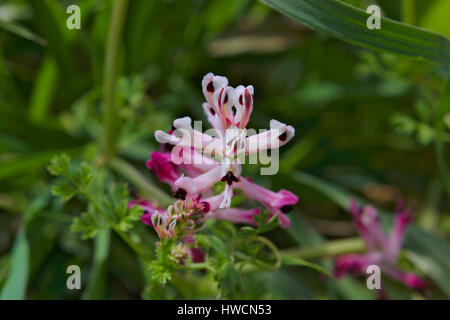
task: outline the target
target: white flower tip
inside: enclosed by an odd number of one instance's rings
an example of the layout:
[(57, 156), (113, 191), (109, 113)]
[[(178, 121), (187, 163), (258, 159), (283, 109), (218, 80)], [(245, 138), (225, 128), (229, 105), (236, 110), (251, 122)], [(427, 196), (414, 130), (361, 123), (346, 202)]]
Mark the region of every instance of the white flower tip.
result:
[[(295, 136), (295, 128), (289, 125), (289, 126), (285, 124), (274, 119), (273, 118), (270, 122), (270, 128), (274, 130), (279, 130), (280, 134), (280, 139), (283, 143), (286, 143)], [(281, 139), (282, 135), (283, 139)]]
[(156, 140), (160, 143), (169, 143), (169, 140), (170, 142), (172, 136), (160, 130), (156, 130), (154, 134)]
[(207, 73), (204, 77), (202, 81), (202, 86), (204, 91), (211, 93), (213, 92), (217, 89), (228, 85), (228, 79), (225, 77), (220, 76), (216, 76), (212, 73)]
[(188, 116), (174, 120), (173, 124), (176, 129), (192, 129), (192, 119), (189, 117)]
[(295, 135), (295, 128), (289, 125), (287, 128), (287, 141), (288, 141), (294, 137)]
[(273, 129), (279, 129), (281, 130), (288, 126), (287, 125), (274, 119), (273, 119), (271, 120), (270, 121), (270, 128)]
[(184, 188), (192, 184), (192, 179), (183, 175), (185, 174), (183, 172), (180, 177), (174, 182), (175, 186)]
[(180, 141), (181, 140), (173, 135), (172, 135), (160, 130), (156, 130), (154, 134), (156, 141), (162, 144), (168, 143), (174, 145), (178, 144)]

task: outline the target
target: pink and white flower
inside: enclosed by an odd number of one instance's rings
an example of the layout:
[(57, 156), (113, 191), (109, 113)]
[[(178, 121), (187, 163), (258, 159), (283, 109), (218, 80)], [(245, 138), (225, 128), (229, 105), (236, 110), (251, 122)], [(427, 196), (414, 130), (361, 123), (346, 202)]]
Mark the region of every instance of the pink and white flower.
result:
[[(171, 164), (168, 163), (168, 154), (163, 155), (153, 153), (152, 158), (147, 164), (149, 168), (155, 172), (160, 180), (170, 185), (175, 195), (182, 199), (211, 196), (213, 187), (218, 182), (224, 182), (224, 191), (214, 201), (215, 210), (211, 210), (210, 216), (224, 218), (229, 215), (229, 220), (252, 223), (251, 214), (257, 214), (256, 210), (248, 210), (230, 209), (231, 201), (234, 194), (234, 189), (240, 189), (250, 199), (258, 201), (266, 207), (272, 215), (278, 214), (282, 227), (288, 227), (290, 223), (286, 215), (290, 208), (298, 202), (298, 197), (286, 190), (282, 190), (276, 193), (255, 184), (249, 179), (241, 176), (242, 170), (240, 159), (244, 156), (279, 147), (285, 144), (293, 138), (295, 131), (293, 127), (274, 120), (270, 121), (270, 130), (261, 133), (248, 136), (246, 127), (253, 109), (254, 101), (254, 86), (239, 86), (235, 88), (229, 86), (226, 78), (209, 73), (203, 78), (202, 88), (206, 101), (203, 105), (203, 109), (208, 119), (215, 131), (215, 135), (208, 135), (192, 127), (192, 120), (188, 117), (174, 120), (172, 129), (167, 133), (159, 130), (154, 133), (157, 141), (165, 145), (172, 145), (171, 152)], [(184, 169), (181, 174), (179, 168)], [(228, 209), (228, 211), (217, 211)]]

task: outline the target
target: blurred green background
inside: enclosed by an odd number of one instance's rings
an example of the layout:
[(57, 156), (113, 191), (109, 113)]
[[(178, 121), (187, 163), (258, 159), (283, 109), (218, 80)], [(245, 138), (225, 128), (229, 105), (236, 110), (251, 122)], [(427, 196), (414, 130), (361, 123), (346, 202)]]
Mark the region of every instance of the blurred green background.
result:
[[(450, 297), (450, 229), (448, 180), (445, 179), (450, 137), (450, 110), (438, 111), (449, 67), (420, 59), (367, 50), (315, 31), (257, 1), (237, 0), (130, 0), (124, 14), (122, 37), (118, 38), (117, 63), (117, 86), (108, 94), (108, 81), (114, 82), (114, 70), (108, 70), (108, 41), (114, 1), (94, 0), (66, 1), (46, 0), (0, 1), (0, 289), (12, 283), (3, 297), (38, 299), (73, 299), (86, 298), (127, 299), (144, 297), (147, 275), (138, 258), (118, 236), (112, 234), (109, 252), (97, 252), (93, 241), (83, 241), (78, 234), (69, 231), (72, 218), (79, 215), (85, 205), (82, 199), (74, 199), (64, 207), (50, 192), (52, 180), (45, 167), (53, 156), (64, 152), (75, 158), (96, 158), (103, 120), (102, 105), (112, 103), (117, 107), (116, 124), (113, 128), (117, 153), (157, 187), (169, 191), (144, 169), (150, 152), (159, 148), (152, 134), (157, 129), (167, 130), (175, 117), (190, 116), (203, 121), (201, 79), (208, 72), (227, 76), (232, 86), (252, 84), (255, 88), (255, 105), (249, 128), (267, 128), (271, 118), (295, 126), (296, 137), (281, 150), (280, 174), (272, 177), (256, 177), (257, 168), (249, 166), (244, 171), (260, 183), (275, 190), (286, 188), (299, 195), (300, 201), (291, 215), (293, 223), (290, 229), (273, 231), (268, 236), (281, 248), (309, 248), (322, 243), (357, 236), (345, 209), (349, 195), (353, 194), (389, 212), (393, 211), (397, 199), (403, 198), (414, 213), (416, 227), (411, 228), (406, 245), (404, 265), (422, 274), (431, 285), (430, 298), (445, 299)], [(273, 273), (256, 273), (250, 277), (241, 298), (338, 299), (374, 298), (361, 279), (326, 280), (314, 270), (300, 267), (284, 267)], [(380, 4), (383, 16), (423, 27), (450, 37), (450, 0), (366, 1), (346, 1), (365, 10), (369, 4)], [(208, 290), (213, 280), (207, 278), (196, 288), (195, 279), (179, 279), (177, 298), (213, 298)], [(83, 291), (69, 291), (66, 287), (66, 266), (77, 263), (82, 270)], [(81, 7), (81, 30), (68, 30), (66, 7), (75, 3)], [(390, 297), (407, 299), (419, 297), (396, 283), (388, 282)], [(326, 257), (312, 257), (329, 269), (331, 261)], [(137, 188), (133, 181), (114, 172), (116, 179), (130, 181), (131, 188)], [(140, 229), (153, 241), (153, 232), (139, 225)]]

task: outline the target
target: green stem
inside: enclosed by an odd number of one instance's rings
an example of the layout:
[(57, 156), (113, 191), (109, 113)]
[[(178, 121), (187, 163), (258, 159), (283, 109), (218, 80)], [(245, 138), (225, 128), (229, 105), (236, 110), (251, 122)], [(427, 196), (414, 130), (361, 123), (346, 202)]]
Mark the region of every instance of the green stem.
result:
[(140, 256), (147, 261), (151, 261), (152, 259), (150, 255), (146, 252), (144, 251), (137, 245), (131, 240), (127, 233), (126, 233), (122, 231), (116, 227), (113, 227), (114, 231), (120, 236), (125, 243)]
[(114, 157), (116, 151), (115, 146), (116, 139), (115, 135), (116, 127), (116, 112), (114, 104), (115, 100), (115, 91), (117, 74), (119, 49), (124, 22), (125, 15), (127, 10), (128, 0), (115, 0), (112, 11), (112, 16), (109, 28), (106, 51), (103, 80), (103, 124), (101, 140), (101, 147), (105, 162), (107, 162)]
[(438, 138), (435, 143), (435, 151), (438, 163), (442, 178), (444, 180), (445, 188), (448, 197), (450, 200), (450, 177), (445, 161), (444, 150), (442, 139)]
[[(264, 237), (256, 235), (254, 235), (243, 240), (239, 242), (234, 245), (235, 248), (251, 241), (257, 241), (261, 242), (269, 248), (272, 252), (276, 260), (275, 264), (270, 264), (258, 259), (252, 259), (251, 263), (263, 269), (270, 271), (274, 271), (280, 268), (282, 264), (282, 257), (278, 249), (271, 241)], [(250, 257), (245, 254), (237, 252), (237, 253), (246, 258)]]
[(365, 249), (364, 243), (361, 238), (350, 238), (352, 239), (335, 240), (326, 242), (319, 246), (310, 248), (292, 249), (281, 250), (281, 256), (291, 256), (299, 258), (304, 259), (320, 258), (326, 256), (338, 256), (343, 254), (359, 252), (363, 252)]
[(446, 163), (444, 152), (444, 143), (443, 139), (445, 131), (444, 121), (443, 119), (446, 112), (449, 112), (450, 108), (450, 77), (448, 77), (442, 94), (440, 103), (437, 110), (435, 126), (436, 135), (435, 144), (435, 151), (438, 163), (438, 164), (448, 197), (450, 200), (450, 177), (448, 169)]
[(402, 0), (402, 21), (408, 24), (413, 25), (415, 24), (415, 15), (416, 17), (415, 10), (415, 0)]
[(173, 202), (173, 199), (168, 195), (152, 184), (137, 170), (132, 166), (125, 161), (119, 158), (114, 158), (110, 163), (111, 167), (115, 170), (125, 178), (127, 179), (141, 190), (148, 196), (153, 199), (157, 199), (163, 206), (167, 205)]
[(105, 297), (107, 283), (106, 279), (107, 269), (107, 261), (110, 249), (110, 229), (102, 229), (97, 235), (94, 240), (94, 251), (93, 264), (87, 288), (83, 295), (83, 299), (91, 300), (92, 299), (101, 299)]
[(204, 262), (200, 263), (191, 263), (184, 265), (179, 266), (178, 269), (183, 270), (199, 270), (208, 269), (208, 270), (213, 272), (215, 270), (211, 267), (210, 263)]

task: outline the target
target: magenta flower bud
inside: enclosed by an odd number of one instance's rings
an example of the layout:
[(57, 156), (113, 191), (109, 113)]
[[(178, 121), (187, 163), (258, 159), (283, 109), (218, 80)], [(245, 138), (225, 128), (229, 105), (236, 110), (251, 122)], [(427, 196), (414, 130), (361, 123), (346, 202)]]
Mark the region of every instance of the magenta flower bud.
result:
[(203, 250), (199, 248), (191, 248), (190, 250), (191, 254), (192, 262), (197, 263), (201, 263), (205, 261), (205, 254)]

